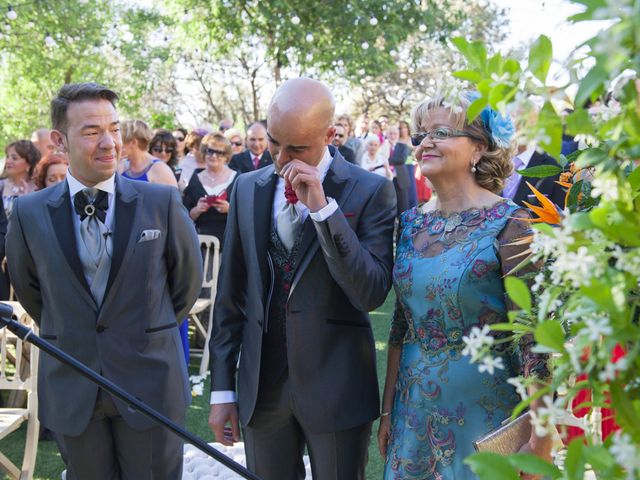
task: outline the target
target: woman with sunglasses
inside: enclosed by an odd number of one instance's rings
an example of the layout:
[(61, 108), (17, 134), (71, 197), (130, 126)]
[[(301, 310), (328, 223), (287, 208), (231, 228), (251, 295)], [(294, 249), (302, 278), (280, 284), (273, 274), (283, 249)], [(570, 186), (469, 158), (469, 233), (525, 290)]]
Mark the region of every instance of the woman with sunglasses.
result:
[(150, 143), (153, 137), (153, 133), (146, 123), (141, 120), (129, 120), (121, 123), (121, 129), (123, 145), (122, 152), (123, 160), (120, 167), (121, 174), (125, 177), (134, 180), (145, 181), (173, 186), (177, 188), (177, 184), (176, 179), (172, 170), (165, 162), (158, 158), (151, 155), (147, 150)]
[(187, 130), (181, 127), (174, 129), (172, 134), (176, 142), (177, 147), (176, 154), (179, 163), (189, 151), (186, 146), (186, 142)]
[(150, 153), (167, 164), (173, 172), (181, 192), (186, 187), (186, 183), (181, 183), (181, 169), (178, 164), (177, 151), (177, 142), (172, 133), (167, 130), (157, 130), (149, 145), (149, 153)]
[[(490, 330), (490, 325), (509, 321), (504, 278), (521, 260), (515, 257), (529, 247), (520, 240), (529, 232), (526, 211), (498, 195), (512, 171), (513, 125), (509, 118), (487, 107), (470, 123), (467, 119), (467, 108), (479, 96), (469, 91), (451, 99), (437, 98), (419, 104), (413, 114), (415, 155), (423, 173), (433, 184), (437, 197), (422, 206), (408, 210), (401, 216), (393, 276), (397, 300), (390, 333), (386, 379), (378, 438), (380, 452), (386, 459), (384, 478), (388, 480), (413, 479), (468, 480), (476, 478), (463, 460), (474, 452), (473, 443), (508, 419), (521, 399), (509, 379), (516, 376), (535, 377), (533, 391), (549, 376), (545, 356), (532, 352), (533, 338), (526, 334), (519, 342), (501, 341), (504, 335)], [(534, 428), (527, 443), (516, 447), (550, 460), (551, 438), (537, 436)], [(462, 337), (482, 340), (491, 345), (492, 357), (480, 363), (470, 363), (471, 347), (466, 347)], [(536, 409), (540, 402), (534, 401), (531, 408)]]
[(224, 136), (229, 140), (231, 144), (231, 148), (232, 156), (241, 153), (246, 149), (244, 140), (239, 130), (234, 128), (230, 128), (224, 132)]
[(222, 249), (229, 205), (228, 199), (235, 180), (237, 176), (236, 172), (228, 167), (228, 163), (231, 157), (231, 142), (220, 133), (207, 134), (202, 140), (199, 150), (205, 160), (206, 168), (195, 170), (188, 185), (183, 194), (183, 202), (196, 226), (198, 233), (217, 236)]
[(163, 161), (175, 172), (178, 164), (177, 151), (177, 142), (172, 133), (167, 130), (157, 130), (150, 142), (148, 151), (155, 157)]

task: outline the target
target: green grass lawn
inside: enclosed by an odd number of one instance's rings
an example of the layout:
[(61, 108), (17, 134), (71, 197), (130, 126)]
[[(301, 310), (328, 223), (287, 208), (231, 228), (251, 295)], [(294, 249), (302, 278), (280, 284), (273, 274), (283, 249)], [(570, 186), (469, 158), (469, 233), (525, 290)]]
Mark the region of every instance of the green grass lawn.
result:
[[(392, 292), (382, 307), (371, 314), (374, 334), (376, 342), (378, 376), (382, 390), (386, 368), (387, 338), (394, 301), (394, 296)], [(64, 466), (54, 442), (50, 441), (41, 441), (39, 444), (36, 464), (35, 479), (49, 480), (59, 479)], [(204, 389), (205, 395), (195, 398), (187, 413), (186, 423), (189, 431), (209, 441), (214, 440), (208, 427), (207, 422), (209, 407), (208, 382)], [(21, 463), (26, 427), (19, 430), (0, 442), (0, 451), (8, 457), (19, 466)], [(376, 437), (378, 425), (377, 420), (373, 426), (369, 454), (369, 461), (367, 471), (367, 479), (374, 480), (381, 479), (384, 461), (378, 453)]]

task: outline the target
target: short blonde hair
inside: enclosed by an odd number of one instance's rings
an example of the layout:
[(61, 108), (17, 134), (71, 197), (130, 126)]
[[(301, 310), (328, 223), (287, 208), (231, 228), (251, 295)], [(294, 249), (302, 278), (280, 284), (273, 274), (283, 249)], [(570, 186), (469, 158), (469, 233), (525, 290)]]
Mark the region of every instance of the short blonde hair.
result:
[(208, 148), (208, 144), (210, 143), (222, 144), (224, 148), (225, 154), (227, 158), (227, 162), (229, 161), (232, 153), (232, 150), (230, 140), (222, 134), (218, 132), (210, 133), (204, 136), (200, 144), (200, 151), (204, 157), (206, 149)]
[(146, 151), (148, 148), (150, 142), (154, 135), (153, 132), (145, 122), (141, 120), (126, 120), (121, 123), (122, 140), (125, 144), (135, 139), (139, 148)]
[(229, 128), (224, 132), (223, 136), (229, 140), (229, 141), (233, 138), (237, 136), (241, 138), (244, 142), (244, 137), (239, 130), (238, 130), (234, 128)]
[(515, 154), (515, 146), (513, 141), (503, 148), (490, 138), (490, 133), (484, 124), (480, 114), (470, 123), (468, 122), (467, 110), (472, 102), (468, 91), (450, 99), (440, 93), (431, 99), (426, 99), (416, 106), (412, 114), (412, 129), (416, 132), (420, 130), (421, 126), (428, 118), (433, 110), (443, 108), (448, 109), (452, 123), (453, 128), (467, 132), (473, 136), (472, 141), (480, 142), (486, 146), (484, 153), (476, 164), (475, 179), (478, 185), (494, 193), (499, 193), (503, 190), (506, 180), (513, 172), (513, 164), (512, 159)]

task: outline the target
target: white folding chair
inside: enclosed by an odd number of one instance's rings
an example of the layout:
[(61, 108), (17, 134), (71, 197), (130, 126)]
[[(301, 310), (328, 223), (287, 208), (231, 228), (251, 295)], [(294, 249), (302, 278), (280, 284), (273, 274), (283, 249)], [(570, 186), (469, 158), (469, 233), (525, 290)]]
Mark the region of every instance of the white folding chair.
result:
[[(195, 356), (201, 355), (201, 361), (199, 369), (199, 375), (203, 375), (208, 371), (209, 355), (208, 344), (211, 336), (212, 328), (213, 305), (217, 289), (217, 282), (220, 263), (220, 243), (217, 237), (209, 235), (198, 235), (199, 240), (203, 254), (204, 275), (200, 297), (196, 301), (189, 313), (189, 317), (195, 326), (197, 334), (201, 335), (204, 339), (204, 347), (201, 352), (197, 349), (192, 351)], [(201, 316), (208, 308), (208, 321), (206, 326), (203, 324)]]
[[(33, 476), (37, 452), (39, 433), (39, 423), (37, 415), (38, 404), (37, 393), (37, 374), (39, 353), (38, 349), (30, 345), (26, 345), (6, 328), (0, 331), (0, 390), (21, 390), (27, 392), (27, 403), (26, 408), (0, 408), (0, 439), (4, 438), (19, 428), (23, 423), (27, 421), (27, 428), (22, 467), (19, 468), (0, 452), (0, 470), (4, 471), (11, 479), (30, 480)], [(3, 302), (13, 306), (14, 319), (37, 331), (35, 324), (18, 302)]]

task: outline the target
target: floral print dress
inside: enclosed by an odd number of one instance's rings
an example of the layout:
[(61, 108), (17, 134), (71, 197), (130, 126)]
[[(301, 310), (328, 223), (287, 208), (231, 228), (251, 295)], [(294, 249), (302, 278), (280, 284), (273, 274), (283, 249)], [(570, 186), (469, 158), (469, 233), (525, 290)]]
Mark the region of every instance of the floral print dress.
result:
[(526, 337), (515, 347), (503, 342), (492, 354), (503, 357), (505, 369), (496, 369), (493, 374), (479, 372), (477, 364), (470, 364), (469, 357), (461, 355), (464, 345), (462, 337), (469, 334), (471, 327), (507, 321), (507, 308), (502, 276), (521, 260), (509, 258), (524, 248), (506, 245), (526, 233), (529, 225), (518, 218), (528, 215), (510, 200), (501, 200), (492, 207), (471, 209), (447, 215), (437, 211), (423, 212), (417, 208), (405, 212), (401, 218), (396, 262), (393, 273), (397, 302), (388, 343), (402, 347), (391, 420), (391, 433), (384, 473), (385, 480), (429, 479), (456, 480), (476, 478), (463, 460), (474, 451), (472, 442), (496, 427), (510, 415), (519, 398), (507, 379), (522, 373), (546, 375), (546, 358), (530, 352), (531, 339)]

